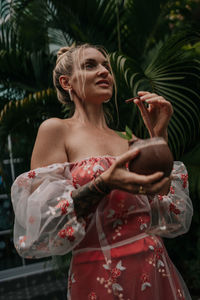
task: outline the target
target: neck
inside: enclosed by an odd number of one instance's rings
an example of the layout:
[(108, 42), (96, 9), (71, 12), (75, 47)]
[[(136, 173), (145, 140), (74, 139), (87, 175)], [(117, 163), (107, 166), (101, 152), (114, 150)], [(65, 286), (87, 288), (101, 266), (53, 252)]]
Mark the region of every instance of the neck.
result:
[(107, 128), (107, 126), (104, 115), (103, 110), (103, 105), (98, 103), (84, 102), (79, 100), (77, 102), (75, 99), (75, 112), (72, 118), (77, 122), (82, 124), (83, 126), (87, 126), (94, 127), (99, 129), (103, 129)]

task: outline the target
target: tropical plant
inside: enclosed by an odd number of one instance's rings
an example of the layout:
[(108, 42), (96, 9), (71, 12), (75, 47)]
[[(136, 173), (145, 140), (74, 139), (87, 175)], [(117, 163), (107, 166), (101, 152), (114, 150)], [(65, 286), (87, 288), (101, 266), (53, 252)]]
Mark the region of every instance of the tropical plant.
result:
[[(139, 89), (147, 89), (160, 94), (173, 103), (175, 113), (169, 127), (169, 142), (176, 159), (194, 145), (199, 135), (199, 95), (197, 89), (197, 83), (199, 79), (199, 61), (189, 56), (189, 51), (182, 49), (184, 45), (192, 43), (199, 38), (197, 34), (184, 33), (171, 37), (164, 36), (160, 39), (159, 28), (166, 14), (169, 1), (163, 0), (156, 0), (149, 2), (143, 0), (115, 1), (117, 0), (87, 1), (41, 1), (39, 8), (37, 1), (21, 1), (17, 0), (10, 2), (2, 0), (2, 15), (4, 19), (0, 44), (1, 48), (0, 63), (2, 67), (0, 73), (1, 77), (2, 95), (1, 100), (2, 106), (1, 118), (2, 124), (7, 124), (7, 131), (13, 130), (13, 123), (8, 122), (8, 115), (16, 115), (16, 108), (23, 113), (23, 107), (27, 111), (26, 115), (29, 119), (33, 119), (32, 109), (33, 99), (38, 98), (33, 94), (42, 91), (52, 89), (51, 74), (55, 60), (54, 52), (49, 52), (52, 45), (70, 44), (75, 41), (82, 42), (99, 43), (104, 44), (109, 51), (117, 50), (119, 51), (111, 54), (111, 60), (115, 72), (120, 98), (118, 102), (120, 112), (122, 127), (126, 126), (122, 120), (128, 120), (128, 124), (138, 136), (145, 137), (147, 133), (140, 118), (136, 107), (126, 107), (121, 99), (135, 95)], [(41, 120), (52, 115), (51, 110), (49, 113), (48, 97), (42, 97), (46, 107), (46, 112), (42, 112)], [(107, 37), (106, 32), (109, 28), (113, 28)], [(53, 93), (46, 93), (51, 99)], [(19, 122), (15, 119), (15, 128)], [(61, 108), (57, 106), (56, 113)], [(29, 110), (31, 116), (27, 115)], [(26, 123), (27, 118), (23, 118)]]
[[(115, 73), (117, 77), (121, 78), (119, 87), (121, 96), (123, 94), (125, 83), (127, 87), (125, 97), (136, 96), (138, 90), (149, 90), (161, 95), (172, 103), (174, 109), (174, 113), (169, 126), (169, 143), (172, 149), (175, 158), (179, 158), (189, 147), (194, 146), (199, 137), (199, 118), (200, 112), (199, 108), (200, 98), (198, 91), (199, 72), (200, 62), (188, 56), (181, 47), (196, 37), (186, 33), (170, 38), (163, 44), (153, 49), (145, 55), (142, 65), (139, 65), (136, 59), (115, 53), (111, 56), (115, 69)], [(146, 130), (136, 108), (133, 108), (129, 115), (127, 114), (126, 119), (137, 135), (142, 136), (146, 136)], [(124, 74), (123, 79), (121, 74)]]

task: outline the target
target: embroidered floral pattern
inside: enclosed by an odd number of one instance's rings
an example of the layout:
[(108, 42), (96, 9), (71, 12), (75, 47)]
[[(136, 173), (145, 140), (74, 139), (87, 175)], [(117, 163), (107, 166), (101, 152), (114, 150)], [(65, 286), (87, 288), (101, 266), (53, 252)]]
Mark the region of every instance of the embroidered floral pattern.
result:
[(181, 174), (181, 178), (183, 183), (183, 188), (186, 188), (187, 186), (188, 178), (188, 174)]
[(65, 238), (66, 236), (66, 231), (67, 230), (64, 229), (60, 230), (58, 234), (60, 238)]
[(69, 241), (74, 241), (75, 237), (73, 236), (74, 232), (74, 230), (72, 226), (68, 226), (66, 230), (67, 237)]
[(61, 199), (57, 200), (60, 202), (56, 205), (56, 208), (60, 208), (61, 210), (61, 215), (64, 215), (68, 213), (67, 209), (69, 206), (69, 201), (65, 199), (63, 200), (59, 200)]
[(88, 300), (97, 300), (97, 296), (95, 292), (91, 292), (88, 296)]
[(139, 225), (141, 231), (142, 231), (147, 228), (148, 228), (148, 227), (147, 223), (146, 223), (144, 218), (140, 217), (138, 217), (137, 221)]
[(111, 270), (111, 274), (112, 278), (116, 278), (120, 276), (121, 274), (121, 273), (120, 269), (116, 268), (115, 268)]
[(30, 216), (28, 221), (31, 225), (32, 224), (35, 222), (35, 218), (32, 216)]
[(163, 196), (162, 195), (158, 195), (158, 200), (161, 201), (163, 200)]
[(170, 203), (169, 207), (169, 211), (172, 212), (177, 215), (181, 213), (179, 209), (178, 209), (174, 203)]
[(76, 183), (78, 183), (78, 179), (76, 175), (74, 175), (72, 180), (73, 184), (74, 187), (77, 188), (78, 188), (79, 185)]
[(175, 193), (175, 190), (173, 186), (171, 186), (170, 189), (170, 193), (173, 194)]
[(19, 239), (19, 248), (24, 248), (27, 246), (25, 244), (26, 238), (25, 234), (24, 236), (20, 236)]
[(153, 244), (149, 245), (149, 248), (151, 252), (152, 250), (152, 254), (148, 260), (147, 258), (148, 263), (153, 266), (153, 267), (157, 269), (157, 270), (162, 276), (163, 277), (167, 276), (167, 275), (166, 271), (163, 257), (165, 254), (163, 247), (160, 245), (158, 243), (155, 237), (151, 237)]
[(36, 174), (36, 172), (35, 171), (32, 171), (28, 172), (28, 177), (31, 178), (35, 178)]
[(75, 238), (73, 234), (74, 234), (74, 230), (72, 226), (68, 226), (68, 227), (59, 231), (58, 234), (60, 238), (65, 238), (67, 237), (69, 241), (72, 241), (70, 242), (74, 241)]
[[(107, 218), (108, 218), (112, 219), (113, 223), (113, 228), (115, 229), (115, 233), (112, 238), (113, 238), (114, 241), (117, 237), (121, 236), (121, 230), (123, 229), (123, 225), (127, 225), (128, 223), (128, 219), (129, 211), (133, 210), (134, 209), (134, 205), (129, 206), (129, 208), (128, 209), (124, 209), (125, 205), (124, 203), (124, 199), (120, 199), (118, 205), (117, 203), (117, 208), (116, 210), (112, 209), (109, 209), (107, 216)], [(116, 200), (117, 202), (117, 199)]]
[(183, 292), (179, 289), (177, 289), (177, 295), (178, 299), (182, 299), (183, 300), (184, 298)]
[(108, 270), (110, 275), (108, 279), (97, 277), (97, 280), (101, 285), (102, 283), (107, 290), (108, 294), (114, 293), (113, 294), (117, 296), (118, 296), (119, 299), (124, 300), (123, 295), (122, 290), (123, 292), (123, 287), (119, 284), (117, 282), (118, 277), (120, 277), (123, 270), (124, 271), (126, 269), (123, 265), (122, 267), (122, 261), (119, 261), (114, 268), (111, 268), (109, 261), (108, 263), (103, 265), (104, 269)]
[(149, 276), (145, 273), (143, 275), (142, 273), (141, 280), (141, 290), (142, 292), (146, 290), (146, 289), (151, 287), (151, 284), (149, 280)]

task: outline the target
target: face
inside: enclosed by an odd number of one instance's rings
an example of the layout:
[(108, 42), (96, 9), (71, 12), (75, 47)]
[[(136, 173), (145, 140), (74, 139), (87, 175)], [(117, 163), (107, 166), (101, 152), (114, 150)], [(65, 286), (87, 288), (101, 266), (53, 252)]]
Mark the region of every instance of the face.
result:
[(73, 92), (75, 92), (79, 98), (85, 101), (93, 103), (100, 103), (111, 98), (113, 90), (113, 78), (110, 71), (110, 67), (109, 63), (104, 55), (100, 52), (94, 48), (87, 48), (80, 51), (80, 54), (78, 58), (75, 57), (74, 67), (72, 76), (69, 79), (69, 83), (72, 87)]

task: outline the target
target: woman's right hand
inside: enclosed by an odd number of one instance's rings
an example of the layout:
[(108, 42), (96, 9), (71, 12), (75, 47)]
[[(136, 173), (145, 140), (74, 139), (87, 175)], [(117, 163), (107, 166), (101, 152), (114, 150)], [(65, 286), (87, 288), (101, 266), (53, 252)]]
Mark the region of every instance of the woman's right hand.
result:
[[(101, 176), (105, 183), (112, 189), (119, 189), (135, 194), (144, 193), (149, 195), (153, 195), (158, 194), (165, 188), (167, 184), (170, 184), (171, 178), (167, 177), (163, 177), (164, 173), (162, 172), (157, 172), (150, 175), (142, 175), (132, 172), (128, 171), (125, 166), (130, 161), (136, 157), (139, 153), (139, 149), (133, 149), (135, 150), (130, 150), (123, 154), (117, 157), (116, 161), (112, 164), (110, 168), (104, 172)], [(142, 192), (140, 191), (142, 186)]]

